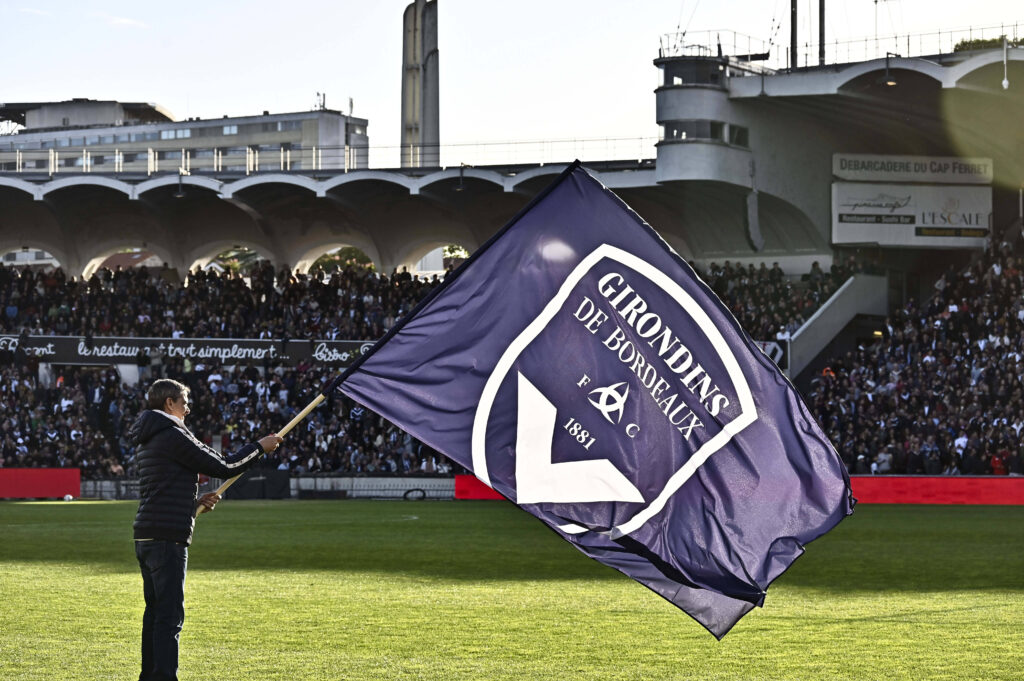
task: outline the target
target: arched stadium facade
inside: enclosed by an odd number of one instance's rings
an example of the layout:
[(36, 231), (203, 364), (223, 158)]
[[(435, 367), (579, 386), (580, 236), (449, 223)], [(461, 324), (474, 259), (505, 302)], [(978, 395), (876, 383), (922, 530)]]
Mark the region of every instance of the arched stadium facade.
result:
[[(1003, 229), (1018, 221), (1017, 194), (1024, 178), (1024, 140), (1018, 114), (1024, 104), (1024, 49), (1012, 48), (908, 59), (899, 57), (775, 73), (734, 57), (663, 53), (654, 62), (663, 76), (654, 96), (662, 137), (650, 159), (590, 163), (591, 171), (653, 225), (683, 257), (705, 264), (716, 259), (790, 262), (805, 270), (812, 260), (830, 262), (838, 245), (877, 247), (880, 259), (906, 260), (935, 251), (977, 248), (980, 240), (953, 235), (929, 241), (911, 237), (887, 243), (837, 223), (833, 209), (839, 159), (858, 159), (877, 168), (897, 157), (989, 162), (982, 186), (991, 188), (991, 204), (981, 229)], [(276, 264), (304, 271), (320, 254), (344, 244), (358, 247), (383, 271), (411, 265), (432, 249), (453, 242), (473, 251), (538, 193), (562, 168), (556, 164), (485, 167), (327, 170), (300, 169), (286, 172), (193, 171), (189, 174), (70, 172), (52, 174), (23, 169), (0, 171), (0, 252), (26, 247), (50, 251), (70, 275), (86, 274), (110, 254), (124, 248), (148, 249), (181, 273), (229, 248), (246, 245)], [(905, 186), (960, 184), (954, 176), (895, 178), (879, 171), (874, 184)], [(1003, 90), (1004, 59), (1011, 86)], [(852, 181), (871, 181), (870, 172)]]

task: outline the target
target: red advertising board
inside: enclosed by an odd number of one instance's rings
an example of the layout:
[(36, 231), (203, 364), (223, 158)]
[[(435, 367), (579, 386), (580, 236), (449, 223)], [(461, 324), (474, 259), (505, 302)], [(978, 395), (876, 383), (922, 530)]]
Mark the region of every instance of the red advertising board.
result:
[(1024, 505), (1024, 477), (990, 476), (969, 477), (951, 476), (936, 477), (916, 476), (851, 476), (853, 495), (862, 503), (917, 504)]
[(81, 495), (80, 472), (79, 468), (0, 468), (0, 498), (26, 499), (35, 498), (61, 498), (69, 494), (76, 498)]
[[(851, 480), (854, 495), (859, 503), (912, 504), (959, 504), (1024, 505), (1024, 477), (949, 477), (905, 476), (852, 476)], [(457, 499), (505, 499), (472, 475), (457, 475), (455, 482), (455, 495)]]
[(455, 475), (455, 499), (483, 499), (502, 500), (504, 497), (472, 475)]

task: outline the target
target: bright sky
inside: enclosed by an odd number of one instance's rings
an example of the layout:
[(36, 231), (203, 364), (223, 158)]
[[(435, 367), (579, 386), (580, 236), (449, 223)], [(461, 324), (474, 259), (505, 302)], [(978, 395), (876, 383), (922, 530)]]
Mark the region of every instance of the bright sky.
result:
[[(402, 13), (409, 0), (248, 0), (244, 2), (178, 0), (168, 3), (110, 0), (0, 0), (5, 68), (0, 75), (0, 101), (47, 101), (82, 97), (159, 103), (179, 119), (307, 110), (314, 106), (316, 92), (325, 92), (327, 107), (346, 111), (351, 96), (355, 115), (368, 118), (371, 146), (397, 146), (399, 139)], [(772, 37), (784, 50), (789, 42), (789, 2), (783, 0), (495, 0), (439, 0), (441, 143), (653, 137), (658, 133), (654, 120), (654, 91), (659, 79), (654, 64), (662, 34), (683, 30), (727, 29), (766, 40)], [(1017, 23), (1017, 36), (1024, 35), (1024, 4), (1011, 0), (827, 0), (827, 42), (874, 36), (876, 15), (879, 34), (906, 34)], [(818, 0), (800, 0), (800, 43), (816, 42)]]

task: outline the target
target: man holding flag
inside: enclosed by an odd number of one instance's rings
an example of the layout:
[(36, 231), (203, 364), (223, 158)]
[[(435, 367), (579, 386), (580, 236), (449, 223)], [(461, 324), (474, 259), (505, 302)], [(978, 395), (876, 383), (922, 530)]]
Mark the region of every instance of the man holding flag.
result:
[(145, 606), (143, 619), (140, 681), (172, 681), (177, 678), (179, 637), (184, 619), (184, 584), (196, 513), (211, 511), (220, 499), (219, 491), (205, 494), (197, 502), (198, 474), (225, 478), (239, 475), (255, 463), (261, 454), (274, 451), (283, 439), (275, 434), (268, 435), (225, 458), (196, 439), (184, 422), (190, 411), (188, 386), (170, 379), (160, 379), (154, 382), (147, 393), (147, 409), (141, 413), (130, 431), (130, 438), (136, 446), (136, 462), (139, 473), (140, 502), (134, 524), (135, 549), (143, 579)]

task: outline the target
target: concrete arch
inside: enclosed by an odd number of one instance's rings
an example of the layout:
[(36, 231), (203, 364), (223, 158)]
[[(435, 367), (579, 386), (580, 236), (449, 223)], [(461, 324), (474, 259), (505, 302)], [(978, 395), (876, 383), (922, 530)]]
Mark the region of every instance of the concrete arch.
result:
[(318, 192), (320, 183), (316, 180), (304, 175), (276, 173), (254, 175), (222, 185), (220, 191), (224, 198), (231, 198), (236, 193), (246, 188), (266, 184), (285, 184), (300, 187), (308, 190), (319, 196)]
[(112, 242), (97, 244), (90, 248), (88, 253), (83, 253), (83, 259), (86, 263), (81, 274), (84, 279), (88, 279), (108, 257), (127, 247), (140, 247), (146, 250), (151, 251), (166, 263), (174, 263), (174, 258), (171, 250), (160, 244), (145, 242), (144, 245), (134, 244), (126, 244), (123, 239), (116, 243)]
[(178, 174), (173, 174), (154, 178), (147, 180), (135, 185), (133, 198), (139, 198), (142, 194), (161, 187), (170, 186), (177, 186), (180, 181), (183, 186), (193, 186), (211, 190), (220, 194), (223, 184), (222, 182), (206, 176), (190, 175), (179, 176)]
[[(521, 185), (539, 177), (554, 177), (559, 175), (565, 171), (569, 164), (551, 164), (549, 165), (544, 165), (521, 172), (505, 179), (506, 187), (507, 192), (517, 191)], [(602, 176), (602, 173), (585, 165), (580, 166), (594, 177), (603, 183), (608, 184)]]
[(265, 259), (275, 264), (275, 267), (280, 264), (271, 249), (261, 244), (244, 239), (232, 240), (221, 239), (207, 242), (197, 247), (187, 254), (183, 261), (187, 263), (186, 272), (191, 271), (197, 267), (202, 268), (209, 264), (215, 257), (228, 250), (237, 246), (248, 248), (256, 252)]
[(349, 246), (357, 248), (370, 258), (374, 266), (378, 271), (382, 270), (380, 254), (376, 246), (368, 239), (346, 238), (323, 242), (307, 248), (293, 263), (289, 263), (292, 270), (297, 273), (307, 273), (315, 261), (323, 255), (334, 249)]
[[(932, 62), (918, 58), (901, 58), (888, 58), (888, 66), (890, 70), (912, 71), (923, 75), (945, 86), (949, 86), (953, 83), (946, 83), (950, 73), (946, 68)], [(886, 68), (886, 58), (882, 58), (856, 64), (844, 69), (836, 75), (829, 90), (829, 94), (838, 94), (841, 89), (856, 79), (866, 74), (876, 72), (884, 72)]]
[(477, 179), (497, 186), (506, 191), (511, 191), (506, 183), (506, 177), (494, 171), (484, 170), (468, 167), (452, 167), (426, 175), (418, 179), (415, 193), (435, 183), (450, 179), (467, 178)]
[(369, 181), (378, 181), (403, 187), (412, 194), (418, 193), (419, 187), (417, 180), (397, 173), (382, 171), (356, 171), (336, 176), (318, 183), (317, 197), (325, 197), (328, 191), (337, 187), (354, 182)]
[(40, 199), (53, 192), (67, 187), (80, 186), (105, 187), (122, 193), (133, 199), (133, 185), (112, 178), (99, 175), (83, 174), (71, 177), (63, 177), (49, 181), (40, 186)]
[[(989, 50), (976, 55), (950, 68), (948, 78), (947, 87), (957, 86), (962, 80), (976, 71), (995, 63), (1003, 63), (1003, 51), (999, 50)], [(1007, 51), (1007, 60), (1011, 62), (1024, 62), (1024, 48), (1012, 48)]]
[[(558, 164), (559, 165), (544, 165), (521, 172), (512, 177), (508, 178), (507, 191), (515, 191), (520, 185), (538, 177), (559, 175), (565, 170), (566, 166)], [(591, 174), (597, 175), (591, 171)]]
[(435, 249), (451, 244), (458, 244), (471, 254), (480, 246), (461, 236), (440, 235), (436, 233), (403, 243), (402, 248), (396, 251), (393, 265), (388, 268), (388, 272), (396, 267), (406, 266), (411, 270), (422, 258)]
[(41, 200), (43, 193), (40, 185), (16, 178), (12, 178), (0, 175), (0, 187), (7, 187), (23, 191), (29, 194), (34, 200)]

